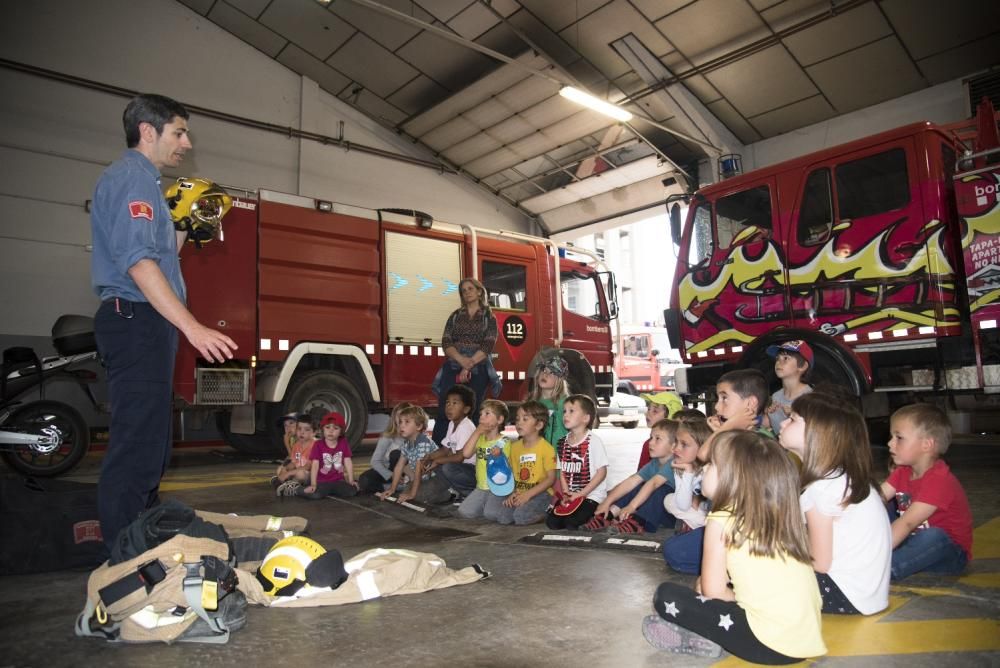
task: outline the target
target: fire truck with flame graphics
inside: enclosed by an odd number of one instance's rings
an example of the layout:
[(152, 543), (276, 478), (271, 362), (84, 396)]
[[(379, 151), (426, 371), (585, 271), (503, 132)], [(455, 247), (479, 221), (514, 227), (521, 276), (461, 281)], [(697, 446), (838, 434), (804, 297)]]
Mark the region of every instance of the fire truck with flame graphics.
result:
[(995, 110), (985, 99), (972, 123), (944, 126), (921, 122), (767, 167), (703, 188), (691, 197), (683, 230), (678, 215), (672, 215), (671, 229), (679, 254), (670, 306), (665, 312), (668, 334), (690, 367), (675, 372), (677, 389), (690, 400), (713, 402), (716, 379), (733, 368), (759, 368), (773, 379), (773, 363), (765, 349), (786, 340), (801, 339), (809, 342), (815, 353), (814, 384), (833, 381), (862, 398), (868, 417), (886, 416), (898, 403), (922, 392), (938, 394), (1000, 392), (1000, 196), (1000, 148)]
[(537, 353), (543, 347), (559, 348), (569, 363), (572, 386), (607, 404), (613, 385), (611, 322), (617, 314), (613, 276), (598, 259), (535, 236), (445, 223), (416, 211), (366, 209), (261, 189), (252, 197), (235, 197), (219, 238), (198, 249), (188, 246), (182, 252), (182, 266), (189, 289), (189, 309), (201, 321), (228, 334), (237, 344), (236, 359), (224, 365), (206, 363), (188, 343), (179, 346), (174, 389), (186, 405), (183, 414), (201, 416), (214, 411), (222, 435), (231, 446), (250, 454), (282, 453), (280, 417), (290, 412), (309, 412), (317, 416), (334, 409), (346, 415), (350, 443), (357, 445), (365, 433), (369, 412), (386, 412), (402, 400), (428, 407), (438, 405), (430, 385), (445, 356), (439, 344), (447, 316), (459, 306), (458, 285), (463, 276), (478, 278), (485, 286), (499, 329), (493, 362), (504, 384), (500, 399), (519, 402), (526, 395)]

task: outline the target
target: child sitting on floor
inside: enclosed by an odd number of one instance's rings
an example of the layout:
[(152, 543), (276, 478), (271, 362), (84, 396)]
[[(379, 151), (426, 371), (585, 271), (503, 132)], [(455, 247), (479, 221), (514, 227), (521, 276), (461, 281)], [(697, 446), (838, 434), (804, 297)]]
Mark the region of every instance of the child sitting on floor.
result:
[(357, 484), (353, 477), (352, 454), (348, 441), (344, 435), (347, 427), (345, 417), (337, 412), (329, 412), (321, 420), (322, 439), (316, 441), (310, 453), (310, 484), (298, 492), (299, 496), (315, 500), (330, 496), (348, 498), (357, 494)]
[(665, 511), (664, 499), (674, 488), (674, 471), (671, 465), (672, 453), (675, 447), (679, 423), (669, 419), (661, 419), (652, 426), (648, 449), (652, 459), (644, 467), (615, 486), (595, 509), (593, 518), (584, 525), (585, 529), (595, 531), (610, 528), (614, 533), (627, 534), (654, 532), (662, 526), (673, 527), (676, 519)]
[(575, 393), (564, 401), (563, 423), (567, 431), (557, 449), (560, 487), (560, 498), (546, 515), (546, 526), (551, 529), (565, 529), (576, 530), (592, 518), (597, 507), (606, 497), (607, 456), (603, 441), (591, 430), (597, 421), (596, 407), (591, 397)]
[[(677, 518), (675, 526), (675, 537), (704, 527), (708, 504), (700, 495), (702, 478), (701, 465), (697, 458), (700, 447), (712, 434), (706, 420), (703, 418), (681, 421), (678, 428), (671, 464), (674, 471), (675, 491), (664, 498), (664, 506), (667, 512)], [(699, 538), (698, 555), (699, 562), (701, 553)]]
[(764, 421), (764, 412), (769, 402), (769, 396), (767, 382), (763, 374), (755, 369), (741, 369), (724, 373), (717, 382), (716, 388), (717, 396), (715, 407), (716, 414), (708, 418), (708, 425), (715, 432), (727, 430), (756, 430), (765, 435), (773, 437), (773, 433)]
[(506, 497), (499, 508), (487, 507), (486, 519), (495, 519), (500, 524), (528, 525), (541, 521), (545, 516), (552, 497), (552, 489), (557, 473), (555, 450), (541, 435), (549, 418), (548, 409), (538, 401), (527, 401), (517, 408), (515, 426), (520, 439), (510, 445), (510, 463), (514, 473), (515, 487), (513, 493)]
[(492, 457), (507, 457), (509, 462), (510, 446), (509, 440), (501, 434), (508, 417), (508, 410), (506, 404), (498, 400), (491, 399), (483, 402), (480, 412), (479, 423), (463, 449), (463, 457), (476, 456), (476, 488), (463, 500), (458, 509), (458, 514), (465, 519), (475, 519), (485, 517), (487, 505), (495, 516), (503, 500), (491, 492), (488, 477), (488, 460)]
[(375, 494), (382, 501), (394, 495), (403, 483), (404, 475), (410, 478), (408, 489), (396, 498), (397, 503), (403, 503), (418, 496), (423, 472), (424, 459), (438, 447), (425, 432), (428, 422), (427, 414), (419, 406), (411, 406), (399, 412), (399, 433), (403, 440), (390, 484), (386, 491)]
[(746, 431), (735, 431), (713, 440), (703, 472), (702, 489), (714, 504), (706, 525), (702, 573), (693, 590), (676, 582), (661, 583), (654, 596), (654, 608), (658, 614), (643, 619), (643, 636), (657, 648), (679, 653), (716, 657), (722, 648), (744, 660), (775, 665), (788, 664), (827, 653), (821, 633), (821, 601), (812, 568), (808, 541), (799, 506), (799, 473), (793, 462), (772, 438)]
[(297, 438), (297, 423), (298, 413), (291, 412), (278, 419), (278, 426), (283, 430), (282, 441), (290, 457), (291, 452)]
[(538, 401), (550, 412), (543, 438), (555, 447), (567, 432), (562, 420), (564, 401), (570, 394), (567, 379), (569, 368), (568, 363), (555, 351), (548, 351), (542, 358), (536, 369), (533, 386), (526, 400)]
[(897, 580), (922, 571), (951, 574), (961, 573), (972, 558), (972, 518), (967, 498), (960, 483), (940, 457), (946, 453), (951, 441), (951, 426), (945, 413), (934, 405), (920, 403), (902, 407), (893, 414), (890, 422), (891, 436), (889, 447), (895, 468), (881, 487), (882, 495), (889, 502), (895, 501), (897, 518), (892, 522), (892, 543), (891, 578)]
[(271, 482), (276, 487), (275, 491), (277, 496), (294, 496), (302, 486), (309, 482), (311, 466), (309, 455), (316, 440), (315, 427), (312, 416), (306, 412), (296, 417), (296, 439), (289, 450), (289, 456), (279, 467)]
[[(666, 391), (653, 394), (642, 394), (641, 398), (646, 401), (645, 421), (648, 428), (652, 428), (659, 421), (668, 418), (673, 418), (675, 413), (683, 409), (683, 403), (675, 393)], [(650, 461), (651, 457), (649, 450), (649, 438), (642, 445), (636, 471), (640, 470)]]
[(858, 410), (834, 397), (819, 392), (801, 396), (792, 403), (789, 416), (781, 426), (779, 444), (799, 455), (803, 463), (800, 504), (806, 520), (813, 565), (823, 601), (823, 612), (837, 614), (875, 614), (888, 606), (891, 552), (891, 529), (881, 498), (873, 486), (872, 458), (867, 429), (863, 417)]
[(447, 390), (444, 406), (444, 414), (449, 423), (447, 431), (439, 449), (431, 453), (425, 462), (424, 471), (436, 474), (428, 482), (426, 497), (428, 503), (444, 503), (450, 499), (452, 490), (459, 497), (466, 497), (475, 487), (475, 471), (476, 457), (474, 453), (466, 458), (463, 454), (464, 447), (476, 427), (469, 416), (475, 405), (475, 393), (469, 386), (458, 384)]
[(401, 411), (412, 406), (410, 402), (401, 402), (392, 410), (388, 424), (378, 440), (370, 461), (370, 468), (359, 476), (359, 493), (374, 494), (385, 490), (391, 481), (394, 468), (399, 456), (399, 450), (404, 440), (399, 434), (399, 415)]

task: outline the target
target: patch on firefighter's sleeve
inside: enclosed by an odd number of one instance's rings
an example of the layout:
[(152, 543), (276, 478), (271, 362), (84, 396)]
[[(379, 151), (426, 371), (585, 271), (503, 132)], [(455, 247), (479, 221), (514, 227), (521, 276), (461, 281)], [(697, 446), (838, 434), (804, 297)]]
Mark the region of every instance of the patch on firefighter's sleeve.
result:
[(133, 219), (140, 218), (145, 218), (151, 221), (153, 220), (153, 208), (150, 203), (143, 201), (131, 201), (128, 206), (130, 215)]

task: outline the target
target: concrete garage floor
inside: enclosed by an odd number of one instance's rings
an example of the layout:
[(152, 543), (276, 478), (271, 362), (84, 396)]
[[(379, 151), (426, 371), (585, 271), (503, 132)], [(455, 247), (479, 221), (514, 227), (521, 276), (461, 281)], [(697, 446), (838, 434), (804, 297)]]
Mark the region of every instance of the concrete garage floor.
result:
[[(304, 516), (310, 520), (310, 534), (325, 546), (339, 548), (346, 558), (372, 547), (401, 547), (439, 554), (454, 569), (478, 562), (494, 574), (489, 580), (427, 593), (324, 608), (282, 609), (250, 608), (247, 625), (225, 646), (184, 644), (119, 646), (73, 636), (73, 622), (83, 603), (87, 573), (64, 572), (0, 578), (0, 666), (234, 666), (332, 664), (367, 666), (654, 666), (724, 666), (744, 663), (726, 654), (717, 661), (659, 653), (646, 644), (639, 629), (642, 617), (652, 612), (651, 599), (655, 586), (665, 579), (690, 584), (694, 579), (670, 572), (657, 553), (529, 544), (518, 541), (544, 527), (509, 528), (454, 519), (435, 519), (367, 497), (349, 501), (276, 499), (266, 483), (274, 466), (221, 456), (232, 451), (217, 447), (178, 448), (162, 492), (203, 510)], [(1000, 500), (995, 490), (1000, 467), (1000, 438), (970, 437), (953, 446), (948, 460), (968, 491), (976, 524), (976, 560), (963, 578), (916, 577), (893, 589), (889, 612), (870, 618), (824, 617), (824, 634), (830, 654), (811, 663), (824, 666), (1000, 666)], [(610, 478), (616, 482), (632, 472), (646, 430), (600, 429), (612, 459)], [(101, 455), (91, 454), (71, 478), (95, 481)], [(355, 457), (356, 469), (367, 468), (367, 452)], [(885, 448), (877, 448), (878, 461), (885, 462)]]

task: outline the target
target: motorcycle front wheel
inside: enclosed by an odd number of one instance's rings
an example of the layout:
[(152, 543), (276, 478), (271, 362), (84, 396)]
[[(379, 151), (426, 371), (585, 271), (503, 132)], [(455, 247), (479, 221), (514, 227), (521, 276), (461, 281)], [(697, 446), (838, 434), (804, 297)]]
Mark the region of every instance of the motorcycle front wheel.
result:
[(89, 448), (89, 430), (85, 421), (78, 411), (68, 405), (59, 402), (42, 400), (29, 403), (19, 408), (1, 425), (0, 429), (32, 434), (56, 434), (59, 446), (45, 455), (25, 445), (0, 445), (2, 458), (11, 468), (27, 475), (42, 477), (52, 477), (65, 473), (77, 465)]

